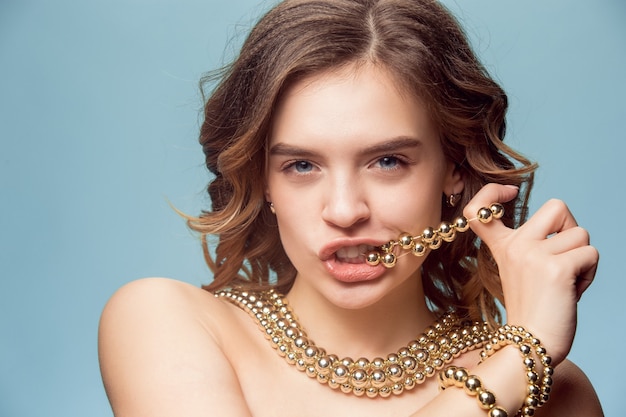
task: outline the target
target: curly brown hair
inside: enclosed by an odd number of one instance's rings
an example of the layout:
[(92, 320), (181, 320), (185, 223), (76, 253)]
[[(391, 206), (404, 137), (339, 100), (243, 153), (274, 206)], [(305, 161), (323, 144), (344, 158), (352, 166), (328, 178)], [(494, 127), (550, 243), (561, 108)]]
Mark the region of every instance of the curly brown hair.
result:
[[(203, 288), (211, 291), (230, 286), (273, 287), (284, 293), (290, 289), (296, 273), (280, 242), (276, 222), (265, 203), (265, 176), (268, 134), (274, 109), (282, 94), (293, 82), (315, 73), (353, 63), (370, 63), (386, 68), (407, 92), (420, 98), (426, 105), (439, 131), (444, 152), (462, 174), (465, 186), (461, 202), (455, 209), (443, 204), (442, 219), (451, 219), (460, 215), (463, 207), (481, 187), (490, 182), (520, 186), (519, 197), (505, 205), (505, 224), (514, 228), (526, 219), (528, 198), (536, 166), (503, 143), (508, 97), (475, 56), (461, 27), (448, 10), (435, 0), (285, 0), (265, 14), (251, 31), (238, 56), (231, 65), (204, 78), (201, 83), (204, 87), (218, 82), (206, 101), (200, 137), (208, 169), (215, 175), (207, 188), (213, 206), (198, 217), (188, 217), (189, 226), (201, 234), (206, 261), (214, 274), (213, 282)], [(487, 247), (472, 233), (465, 233), (451, 244), (429, 254), (422, 267), (425, 292), (434, 311), (453, 310), (476, 319), (486, 319), (493, 323), (501, 319), (496, 300), (503, 302), (497, 267)], [(210, 234), (219, 237), (216, 245), (209, 245)]]

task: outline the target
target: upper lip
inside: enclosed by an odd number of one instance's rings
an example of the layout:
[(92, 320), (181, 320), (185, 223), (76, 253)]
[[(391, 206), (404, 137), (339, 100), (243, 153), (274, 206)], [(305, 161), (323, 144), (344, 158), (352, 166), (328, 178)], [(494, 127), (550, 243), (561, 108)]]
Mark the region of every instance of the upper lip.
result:
[(324, 245), (320, 250), (318, 255), (321, 260), (324, 261), (331, 259), (340, 248), (345, 247), (356, 246), (360, 245), (379, 246), (387, 242), (388, 241), (381, 241), (380, 239), (364, 238), (341, 238), (332, 241)]

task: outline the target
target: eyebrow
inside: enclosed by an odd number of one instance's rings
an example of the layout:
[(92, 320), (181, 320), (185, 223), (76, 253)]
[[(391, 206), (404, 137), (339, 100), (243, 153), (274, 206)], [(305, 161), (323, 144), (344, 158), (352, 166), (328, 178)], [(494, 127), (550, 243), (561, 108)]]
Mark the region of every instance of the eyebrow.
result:
[[(399, 136), (366, 148), (359, 152), (360, 156), (381, 153), (392, 153), (404, 149), (418, 147), (423, 144), (419, 139), (407, 136)], [(309, 157), (313, 157), (319, 155), (315, 152), (308, 149), (282, 143), (278, 143), (271, 148), (269, 152), (269, 156)]]

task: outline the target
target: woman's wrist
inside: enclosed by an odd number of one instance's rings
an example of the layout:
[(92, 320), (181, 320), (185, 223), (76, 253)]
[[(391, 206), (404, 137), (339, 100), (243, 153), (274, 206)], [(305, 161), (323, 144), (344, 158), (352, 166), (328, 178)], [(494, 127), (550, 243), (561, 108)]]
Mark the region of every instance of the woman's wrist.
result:
[(497, 353), (490, 356), (488, 360), (483, 361), (475, 367), (470, 370), (471, 374), (479, 376), (482, 382), (495, 397), (495, 401), (497, 405), (507, 411), (509, 416), (514, 416), (523, 406), (528, 394), (528, 384), (526, 367), (520, 357), (518, 349), (512, 345), (502, 347)]

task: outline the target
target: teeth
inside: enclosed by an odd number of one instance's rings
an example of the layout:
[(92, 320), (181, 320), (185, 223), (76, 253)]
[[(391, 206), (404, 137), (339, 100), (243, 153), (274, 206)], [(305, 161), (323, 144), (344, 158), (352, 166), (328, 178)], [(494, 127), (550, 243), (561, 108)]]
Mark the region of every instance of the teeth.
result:
[(362, 244), (363, 245), (344, 247), (340, 248), (336, 253), (337, 258), (342, 261), (352, 261), (359, 260), (363, 259), (365, 253), (373, 249), (373, 246)]

